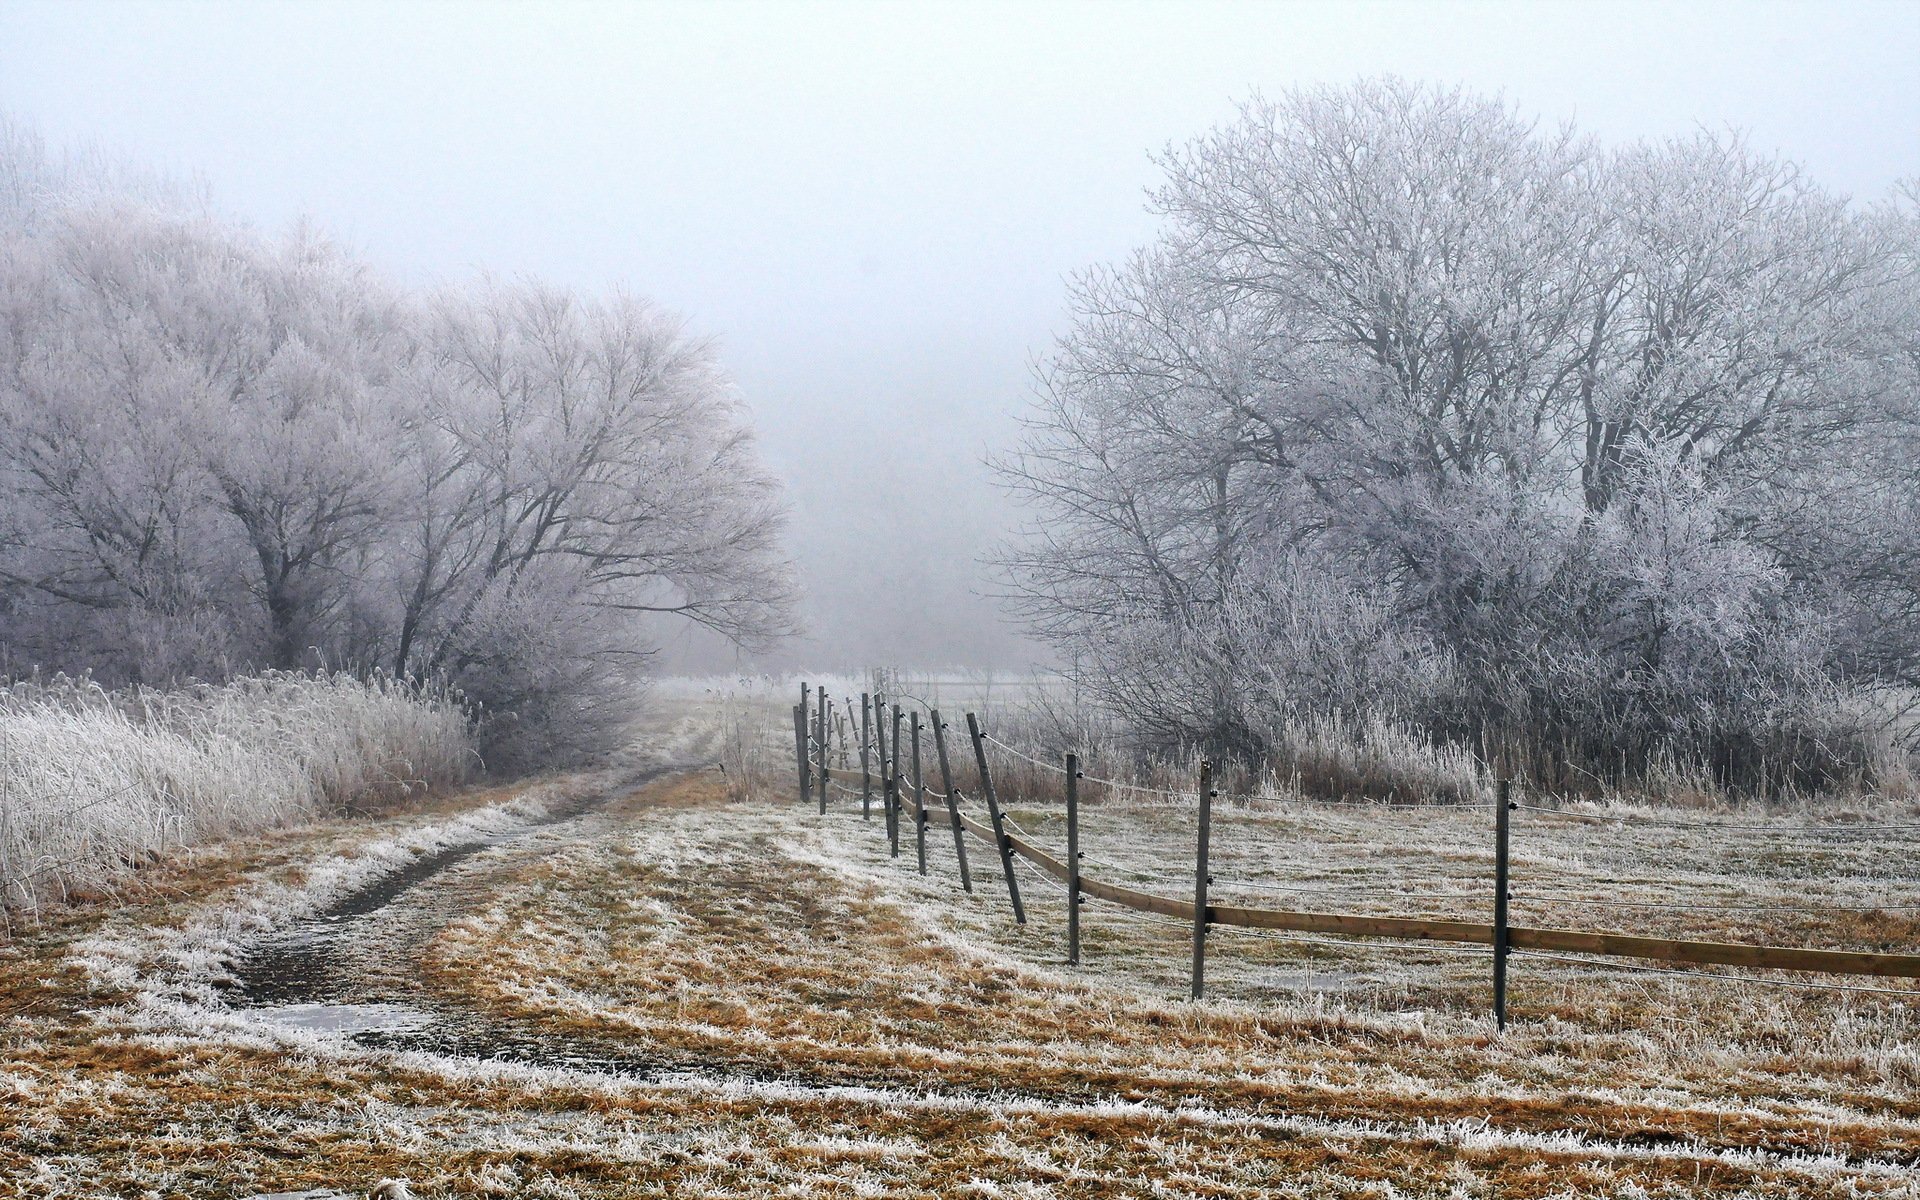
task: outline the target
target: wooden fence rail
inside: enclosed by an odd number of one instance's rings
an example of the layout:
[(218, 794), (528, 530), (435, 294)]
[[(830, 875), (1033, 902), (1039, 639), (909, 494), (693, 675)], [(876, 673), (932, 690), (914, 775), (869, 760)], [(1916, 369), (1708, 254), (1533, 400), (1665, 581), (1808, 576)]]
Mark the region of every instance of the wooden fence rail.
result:
[[(1204, 850), (1200, 852), (1194, 899), (1165, 896), (1092, 877), (1020, 834), (1008, 831), (985, 764), (985, 741), (975, 714), (966, 714), (989, 803), (991, 824), (960, 811), (942, 735), (945, 728), (935, 710), (931, 722), (940, 761), (945, 808), (954, 832), (963, 881), (967, 874), (963, 831), (994, 847), (1003, 864), (1018, 919), (1025, 920), (1011, 861), (1017, 856), (1060, 884), (1070, 903), (1069, 957), (1078, 961), (1079, 906), (1082, 896), (1195, 925), (1194, 995), (1200, 995), (1204, 930), (1209, 924), (1291, 932), (1451, 943), (1641, 959), (1662, 962), (1913, 979), (1920, 979), (1920, 955), (1756, 945), (1510, 925), (1503, 920), (1505, 903), (1495, 902), (1496, 920), (1490, 923), (1383, 915), (1285, 910), (1207, 903)], [(920, 830), (932, 817), (922, 788), (914, 787), (912, 796), (897, 788), (894, 800)], [(1497, 790), (1496, 855), (1504, 850), (1509, 801), (1505, 783)], [(1496, 975), (1496, 1019), (1504, 1024), (1504, 980)], [(1065, 770), (1071, 791), (1077, 776), (1077, 759), (1068, 755)], [(1207, 800), (1209, 771), (1201, 778), (1200, 801)], [(802, 780), (811, 772), (809, 763), (801, 763)]]

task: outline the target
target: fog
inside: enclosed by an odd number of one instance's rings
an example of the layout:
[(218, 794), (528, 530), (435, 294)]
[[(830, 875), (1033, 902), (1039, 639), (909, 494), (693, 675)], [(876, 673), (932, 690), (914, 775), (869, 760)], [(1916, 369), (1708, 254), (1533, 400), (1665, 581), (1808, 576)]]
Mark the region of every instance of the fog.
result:
[[(398, 278), (417, 285), (464, 279), (479, 270), (651, 296), (714, 338), (753, 411), (765, 456), (787, 485), (808, 636), (750, 665), (876, 663), (1016, 670), (1044, 654), (1003, 617), (981, 557), (1022, 518), (996, 491), (982, 459), (1014, 438), (1033, 363), (1064, 325), (1064, 278), (1148, 241), (1158, 222), (1144, 207), (1156, 150), (1204, 133), (1249, 95), (1384, 73), (1502, 93), (1524, 111), (1614, 140), (1733, 126), (1826, 184), (1868, 199), (1920, 170), (1920, 5), (1210, 5), (104, 5), (0, 3), (0, 104), (57, 142), (91, 141), (133, 160), (203, 177), (222, 210), (270, 230), (308, 216)], [(735, 661), (717, 639), (670, 636), (661, 665), (694, 670)]]

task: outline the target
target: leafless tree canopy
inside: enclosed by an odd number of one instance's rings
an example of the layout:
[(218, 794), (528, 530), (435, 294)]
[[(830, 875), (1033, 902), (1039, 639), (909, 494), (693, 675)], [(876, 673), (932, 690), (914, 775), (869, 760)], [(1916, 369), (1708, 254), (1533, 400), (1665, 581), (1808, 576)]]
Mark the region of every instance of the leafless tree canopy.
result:
[(1282, 755), (1290, 722), (1385, 710), (1432, 736), (1530, 758), (1543, 779), (1610, 778), (1683, 757), (1738, 785), (1821, 786), (1858, 763), (1870, 692), (1920, 677), (1920, 524), (1913, 519), (1920, 421), (1920, 213), (1912, 190), (1881, 204), (1851, 203), (1727, 134), (1607, 149), (1569, 129), (1541, 129), (1495, 100), (1387, 80), (1245, 104), (1236, 121), (1163, 156), (1165, 232), (1155, 245), (1076, 281), (1073, 325), (1044, 364), (1024, 446), (998, 466), (1039, 517), (1003, 560), (1024, 610), (1149, 741), (1210, 743)]
[(622, 671), (648, 651), (637, 614), (674, 612), (750, 645), (786, 631), (792, 585), (777, 543), (783, 516), (776, 482), (759, 464), (734, 393), (711, 347), (645, 301), (624, 295), (589, 300), (534, 283), (492, 281), (428, 296), (404, 294), (310, 230), (272, 241), (222, 222), (176, 189), (81, 159), (56, 158), (17, 126), (0, 126), (0, 667), (90, 669), (104, 679), (152, 682), (322, 661), (452, 680), (491, 711), (516, 746), (571, 746)]

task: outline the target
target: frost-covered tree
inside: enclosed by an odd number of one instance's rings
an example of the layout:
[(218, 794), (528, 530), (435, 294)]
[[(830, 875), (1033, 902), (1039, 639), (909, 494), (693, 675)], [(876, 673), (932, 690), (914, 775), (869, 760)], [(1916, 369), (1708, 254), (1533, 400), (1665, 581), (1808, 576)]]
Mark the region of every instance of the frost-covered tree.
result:
[[(645, 654), (632, 615), (673, 613), (746, 644), (763, 644), (788, 630), (793, 585), (777, 546), (782, 517), (777, 484), (758, 462), (735, 395), (709, 344), (688, 335), (680, 321), (631, 296), (590, 303), (545, 286), (487, 283), (472, 292), (443, 295), (428, 305), (410, 375), (415, 398), (392, 554), (397, 613), (390, 661), (399, 673), (447, 674), (471, 691), (512, 707), (530, 689), (555, 692), (557, 678), (574, 678), (565, 690), (588, 708), (611, 692), (608, 681)], [(567, 724), (591, 729), (597, 723), (578, 709)]]
[(314, 662), (452, 679), (489, 713), (501, 756), (521, 760), (593, 742), (647, 647), (639, 629), (645, 614), (676, 614), (749, 644), (787, 632), (793, 586), (778, 544), (782, 515), (778, 484), (758, 462), (740, 403), (712, 349), (671, 316), (627, 295), (592, 301), (534, 283), (485, 282), (468, 291), (410, 298), (309, 228), (267, 239), (172, 197), (165, 186), (82, 159), (54, 159), (21, 127), (0, 122), (0, 672), (42, 666), (152, 682)]
[[(1121, 268), (1091, 272), (1073, 290), (1074, 323), (1044, 366), (1026, 441), (1001, 470), (1041, 516), (1004, 562), (1035, 626), (1092, 675), (1112, 705), (1152, 739), (1284, 753), (1276, 732), (1289, 721), (1388, 709), (1430, 737), (1528, 756), (1553, 781), (1637, 772), (1658, 759), (1710, 764), (1728, 782), (1752, 783), (1770, 770), (1812, 787), (1850, 765), (1784, 732), (1849, 678), (1913, 680), (1920, 671), (1920, 620), (1867, 633), (1866, 610), (1911, 609), (1919, 579), (1893, 511), (1915, 480), (1901, 453), (1919, 427), (1912, 355), (1916, 233), (1910, 209), (1851, 205), (1734, 138), (1705, 135), (1609, 151), (1565, 129), (1542, 130), (1497, 101), (1389, 80), (1247, 104), (1235, 122), (1165, 156), (1164, 236)], [(1786, 739), (1788, 764), (1760, 762)]]
[(15, 242), (5, 340), (14, 349), (0, 396), (0, 446), (23, 511), (39, 511), (39, 533), (0, 571), (44, 594), (95, 608), (133, 607), (176, 617), (218, 607), (230, 626), (227, 654), (274, 667), (296, 667), (328, 643), (328, 623), (376, 539), (391, 461), (393, 412), (384, 395), (400, 333), (391, 308), (359, 267), (309, 235), (269, 244), (201, 219), (181, 220), (118, 205), (70, 212), (39, 236)]

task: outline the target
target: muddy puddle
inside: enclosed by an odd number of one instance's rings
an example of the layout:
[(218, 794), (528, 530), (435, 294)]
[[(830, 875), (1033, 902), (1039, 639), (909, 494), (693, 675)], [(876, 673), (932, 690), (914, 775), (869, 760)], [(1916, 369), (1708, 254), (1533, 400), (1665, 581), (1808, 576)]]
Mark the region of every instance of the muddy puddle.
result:
[(263, 1019), (280, 1026), (311, 1031), (352, 1035), (402, 1033), (427, 1029), (436, 1022), (433, 1013), (403, 1005), (392, 1004), (330, 1003), (307, 1003), (263, 1006), (253, 1010)]

